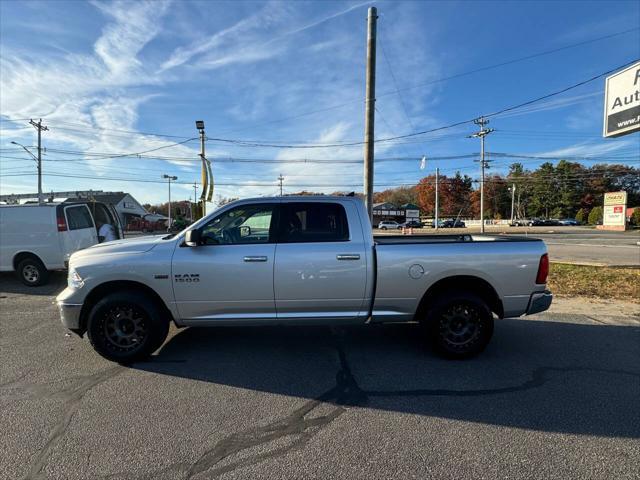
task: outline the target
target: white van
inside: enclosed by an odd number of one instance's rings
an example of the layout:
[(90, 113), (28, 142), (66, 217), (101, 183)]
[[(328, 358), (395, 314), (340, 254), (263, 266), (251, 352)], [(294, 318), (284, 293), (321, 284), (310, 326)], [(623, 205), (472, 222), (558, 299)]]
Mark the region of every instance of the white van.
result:
[(110, 206), (99, 202), (68, 202), (25, 205), (0, 205), (0, 271), (16, 271), (20, 280), (27, 286), (37, 286), (46, 283), (49, 271), (66, 269), (70, 254), (99, 243), (98, 233), (96, 223), (109, 223), (114, 226), (117, 238), (123, 238), (122, 229), (117, 215)]

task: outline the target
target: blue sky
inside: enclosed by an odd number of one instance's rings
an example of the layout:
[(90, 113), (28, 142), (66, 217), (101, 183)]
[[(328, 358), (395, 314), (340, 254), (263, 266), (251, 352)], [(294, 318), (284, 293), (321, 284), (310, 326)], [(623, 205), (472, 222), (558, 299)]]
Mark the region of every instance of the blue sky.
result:
[[(27, 124), (29, 118), (42, 117), (51, 130), (44, 133), (44, 191), (90, 189), (129, 191), (142, 202), (166, 201), (166, 185), (134, 180), (159, 180), (163, 172), (180, 177), (173, 198), (188, 198), (194, 190), (187, 184), (199, 179), (198, 141), (191, 141), (139, 157), (107, 158), (100, 155), (147, 151), (197, 136), (193, 120), (204, 119), (208, 138), (243, 139), (291, 145), (337, 143), (363, 140), (366, 7), (375, 5), (379, 12), (376, 119), (376, 138), (402, 135), (464, 120), (541, 96), (640, 58), (640, 2), (564, 2), (329, 2), (187, 2), (33, 2), (1, 1), (0, 6), (0, 193), (35, 192), (35, 165), (11, 141), (35, 146), (35, 130)], [(558, 157), (593, 156), (587, 163), (640, 161), (640, 134), (606, 140), (601, 138), (604, 80), (598, 80), (551, 99), (490, 119), (495, 132), (487, 139), (488, 151)], [(285, 193), (304, 189), (325, 192), (362, 189), (362, 147), (300, 148), (244, 147), (212, 140), (207, 142), (207, 156), (213, 161), (217, 196), (275, 195), (278, 175), (283, 173)], [(437, 133), (376, 145), (376, 189), (413, 183), (439, 166), (445, 175), (459, 170), (477, 178), (477, 164), (471, 159), (427, 161), (426, 170), (419, 170), (420, 158), (477, 153), (479, 141), (466, 138), (476, 126), (466, 125)], [(441, 82), (445, 77), (632, 29), (630, 33)], [(300, 159), (338, 159), (343, 164), (288, 163)], [(495, 159), (492, 172), (503, 172), (513, 160)], [(229, 158), (270, 160), (266, 162), (228, 162)], [(531, 169), (541, 162), (524, 161)]]

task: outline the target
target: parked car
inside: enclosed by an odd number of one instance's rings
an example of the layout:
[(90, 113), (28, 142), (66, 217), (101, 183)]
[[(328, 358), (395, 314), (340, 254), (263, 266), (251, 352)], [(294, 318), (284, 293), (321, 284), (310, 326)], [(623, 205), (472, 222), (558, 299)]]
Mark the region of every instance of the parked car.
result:
[(516, 226), (520, 227), (525, 226), (529, 226), (529, 224), (530, 220), (526, 219), (514, 219), (512, 223), (510, 223), (510, 226)]
[[(444, 226), (444, 220), (439, 219), (437, 225), (438, 223), (438, 228), (443, 228)], [(434, 228), (435, 228), (436, 224), (436, 220), (435, 219), (431, 221), (431, 227)]]
[(414, 220), (410, 220), (400, 224), (400, 227), (409, 228), (414, 228), (419, 229), (423, 228), (423, 224), (421, 222)]
[(240, 200), (226, 205), (176, 235), (142, 238), (97, 245), (71, 255), (67, 288), (56, 297), (63, 325), (80, 336), (86, 332), (95, 351), (107, 359), (125, 364), (146, 358), (164, 343), (171, 320), (178, 326), (353, 324), (365, 325), (389, 322), (421, 322), (426, 338), (439, 353), (452, 358), (471, 357), (484, 349), (492, 337), (494, 317), (513, 317), (541, 312), (549, 308), (553, 295), (545, 288), (549, 265), (546, 247), (541, 240), (528, 237), (477, 237), (470, 235), (413, 236), (393, 235), (373, 236), (365, 204), (359, 198), (291, 196)]
[(72, 253), (99, 243), (97, 223), (109, 223), (113, 226), (117, 238), (122, 239), (123, 235), (118, 216), (112, 206), (98, 202), (67, 202), (54, 203), (19, 205), (0, 205), (0, 271), (15, 271), (22, 282), (30, 287), (46, 284), (50, 270), (64, 270)]
[(393, 229), (400, 229), (401, 225), (397, 222), (393, 221), (380, 221), (378, 225), (378, 229), (382, 230)]
[(463, 221), (455, 219), (448, 219), (450, 220), (445, 220), (442, 225), (442, 228), (466, 228), (466, 224)]
[(531, 226), (529, 227), (536, 226), (546, 226), (545, 221), (544, 219), (540, 219), (534, 218), (535, 219), (531, 219), (527, 222), (527, 226)]
[(563, 226), (576, 226), (580, 225), (580, 221), (579, 223), (575, 218), (565, 218), (567, 219), (563, 219), (559, 220), (559, 224)]

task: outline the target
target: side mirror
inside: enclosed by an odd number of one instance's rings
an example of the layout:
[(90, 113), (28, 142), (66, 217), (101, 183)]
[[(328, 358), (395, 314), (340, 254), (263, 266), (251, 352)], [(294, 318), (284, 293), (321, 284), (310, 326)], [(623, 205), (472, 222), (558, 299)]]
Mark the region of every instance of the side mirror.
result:
[(193, 229), (188, 231), (187, 230), (185, 237), (185, 244), (190, 247), (195, 247), (199, 245), (200, 245), (201, 239), (201, 233), (199, 229)]

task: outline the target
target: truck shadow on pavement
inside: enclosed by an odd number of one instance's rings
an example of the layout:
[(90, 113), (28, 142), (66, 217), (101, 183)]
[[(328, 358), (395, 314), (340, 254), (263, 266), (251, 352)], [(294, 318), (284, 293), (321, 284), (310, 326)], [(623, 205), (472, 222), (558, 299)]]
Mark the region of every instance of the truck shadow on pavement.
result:
[(340, 414), (351, 406), (542, 431), (640, 439), (640, 327), (597, 325), (536, 320), (508, 319), (498, 321), (493, 341), (484, 353), (472, 360), (454, 361), (441, 359), (423, 348), (418, 329), (412, 326), (330, 327), (191, 328), (178, 331), (151, 361), (133, 365), (136, 369), (217, 384), (307, 399), (307, 407), (302, 406), (300, 420), (319, 404), (328, 403), (341, 407)]

